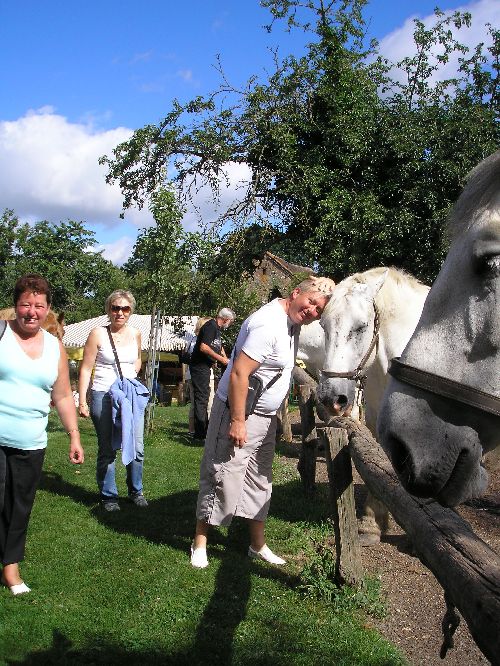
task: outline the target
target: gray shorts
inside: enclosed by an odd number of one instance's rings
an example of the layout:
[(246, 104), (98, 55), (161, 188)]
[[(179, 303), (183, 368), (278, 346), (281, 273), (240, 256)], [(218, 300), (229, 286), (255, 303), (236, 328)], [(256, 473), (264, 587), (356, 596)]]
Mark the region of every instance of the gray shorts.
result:
[(272, 463), (274, 455), (276, 438), (276, 416), (250, 415), (246, 421), (247, 433), (247, 442), (242, 449), (235, 447), (227, 435), (229, 430), (230, 412), (225, 403), (216, 396), (213, 405), (205, 443), (205, 448), (200, 471), (200, 487), (197, 505), (197, 518), (211, 525), (229, 526), (234, 515), (264, 522), (268, 513), (272, 489)]

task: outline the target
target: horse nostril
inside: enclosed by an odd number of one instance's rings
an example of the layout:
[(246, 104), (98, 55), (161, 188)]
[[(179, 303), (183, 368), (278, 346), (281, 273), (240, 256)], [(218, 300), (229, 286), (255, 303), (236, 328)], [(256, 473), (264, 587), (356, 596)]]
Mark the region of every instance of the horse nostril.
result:
[(428, 482), (424, 479), (417, 477), (415, 470), (414, 461), (410, 450), (403, 441), (396, 437), (390, 437), (388, 449), (390, 458), (394, 469), (403, 485), (407, 491), (416, 496), (423, 497), (429, 497), (430, 495)]
[(346, 395), (339, 395), (336, 400), (335, 402), (341, 407), (346, 407), (348, 403), (348, 399)]
[(395, 471), (400, 477), (403, 476), (408, 477), (411, 465), (411, 456), (405, 444), (399, 438), (393, 437), (389, 437), (389, 455)]

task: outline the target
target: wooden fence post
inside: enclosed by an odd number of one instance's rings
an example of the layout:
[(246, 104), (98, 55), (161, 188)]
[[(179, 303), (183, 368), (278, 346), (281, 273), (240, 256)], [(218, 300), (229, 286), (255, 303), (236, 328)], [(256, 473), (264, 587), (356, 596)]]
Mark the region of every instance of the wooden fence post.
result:
[(178, 405), (183, 407), (186, 403), (186, 395), (185, 391), (186, 383), (183, 381), (178, 383)]
[(299, 461), (297, 466), (306, 496), (312, 496), (315, 491), (316, 461), (318, 440), (315, 425), (315, 414), (314, 405), (315, 401), (314, 390), (310, 385), (307, 384), (299, 386), (299, 406), (301, 418), (302, 443), (300, 451)]
[(292, 442), (293, 439), (291, 425), (288, 409), (288, 395), (283, 402), (278, 412), (278, 430), (279, 436), (282, 441), (288, 442)]
[(362, 584), (363, 576), (363, 571), (361, 559), (361, 550), (359, 542), (355, 508), (351, 458), (349, 453), (347, 432), (342, 429), (326, 427), (320, 433), (320, 438), (324, 445), (329, 481), (330, 492), (333, 510), (336, 551), (336, 580), (338, 584), (346, 583), (357, 588)]

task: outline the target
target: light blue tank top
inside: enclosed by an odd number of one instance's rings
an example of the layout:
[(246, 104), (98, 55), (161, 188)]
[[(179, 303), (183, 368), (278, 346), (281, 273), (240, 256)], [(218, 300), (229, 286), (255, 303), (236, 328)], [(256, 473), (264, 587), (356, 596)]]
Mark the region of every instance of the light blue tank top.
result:
[(47, 442), (46, 428), (50, 409), (50, 398), (52, 387), (58, 375), (58, 366), (60, 354), (58, 339), (43, 330), (44, 342), (42, 357), (33, 360), (23, 351), (9, 325), (0, 341), (0, 445), (29, 450), (46, 448)]

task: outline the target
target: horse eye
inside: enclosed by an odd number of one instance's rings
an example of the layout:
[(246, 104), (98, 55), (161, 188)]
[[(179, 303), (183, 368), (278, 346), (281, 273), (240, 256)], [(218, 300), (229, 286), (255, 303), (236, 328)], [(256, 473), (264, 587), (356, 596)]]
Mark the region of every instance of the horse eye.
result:
[(488, 255), (486, 254), (481, 256), (474, 256), (474, 269), (477, 274), (486, 279), (492, 279), (500, 277), (500, 255)]
[(500, 276), (500, 239), (496, 233), (485, 233), (474, 242), (473, 247), (473, 264), (475, 272), (487, 279), (493, 279)]
[(485, 261), (485, 269), (491, 277), (495, 277), (495, 278), (500, 276), (500, 255), (497, 255), (488, 257)]

